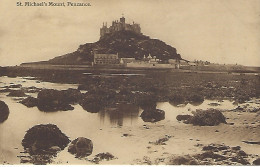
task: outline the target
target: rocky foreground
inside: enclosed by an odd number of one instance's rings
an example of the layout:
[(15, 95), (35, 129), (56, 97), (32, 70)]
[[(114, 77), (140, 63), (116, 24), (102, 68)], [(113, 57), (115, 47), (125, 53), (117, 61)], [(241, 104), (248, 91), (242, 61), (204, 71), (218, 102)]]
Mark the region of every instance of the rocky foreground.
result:
[[(91, 152), (95, 149), (95, 145), (92, 140), (84, 137), (79, 137), (68, 144), (68, 138), (54, 125), (38, 125), (29, 130), (24, 137), (23, 143), (32, 143), (30, 144), (23, 144), (30, 155), (31, 156), (21, 158), (22, 163), (44, 164), (51, 163), (55, 163), (55, 157), (59, 156), (59, 152), (67, 151), (79, 158), (84, 165), (84, 162), (103, 164), (138, 164), (157, 165), (161, 164), (174, 165), (259, 165), (259, 161), (260, 141), (259, 143), (260, 112), (248, 112), (245, 110), (238, 110), (234, 111), (222, 111), (221, 117), (214, 119), (207, 114), (202, 117), (200, 125), (196, 124), (187, 124), (180, 121), (176, 123), (172, 122), (168, 122), (163, 124), (159, 122), (155, 123), (148, 123), (135, 129), (128, 127), (122, 127), (115, 131), (110, 132), (112, 137), (114, 133), (122, 136), (122, 140), (126, 143), (118, 144), (125, 147), (119, 148), (115, 143), (109, 143), (110, 147), (116, 149), (112, 152), (103, 152), (93, 156)], [(214, 124), (213, 123), (223, 119), (224, 116), (226, 122)], [(206, 118), (210, 122), (214, 122), (209, 125), (204, 124)], [(42, 128), (43, 132), (33, 130), (33, 129)], [(127, 157), (122, 149), (132, 156)], [(43, 135), (40, 139), (37, 135)], [(37, 143), (43, 143), (38, 146)], [(65, 145), (62, 144), (63, 139)], [(43, 138), (47, 140), (42, 141)]]
[[(148, 72), (144, 75), (116, 77), (97, 75), (98, 74), (87, 76), (72, 72), (74, 78), (68, 77), (68, 74), (60, 71), (50, 71), (46, 73), (42, 71), (37, 71), (31, 75), (36, 75), (38, 82), (49, 81), (63, 83), (77, 83), (79, 88), (62, 90), (22, 86), (22, 84), (12, 84), (1, 87), (0, 94), (10, 98), (18, 99), (18, 104), (31, 108), (36, 108), (41, 112), (48, 114), (59, 112), (63, 113), (75, 110), (75, 106), (79, 105), (87, 112), (94, 114), (112, 111), (118, 113), (120, 109), (119, 104), (133, 105), (142, 110), (140, 116), (144, 124), (136, 126), (120, 126), (116, 128), (108, 128), (109, 136), (117, 136), (120, 140), (110, 140), (109, 144), (104, 145), (105, 149), (96, 153), (96, 138), (91, 138), (87, 136), (79, 136), (70, 138), (70, 131), (63, 132), (56, 124), (45, 124), (35, 125), (26, 131), (21, 143), (24, 148), (24, 152), (18, 155), (21, 159), (21, 163), (44, 164), (55, 164), (65, 152), (70, 154), (82, 164), (88, 163), (109, 164), (165, 164), (178, 165), (182, 164), (191, 165), (259, 165), (260, 139), (259, 75), (253, 75), (186, 73), (174, 73), (167, 71)], [(163, 101), (180, 108), (188, 103), (197, 106), (201, 105), (205, 99), (215, 99), (219, 102), (209, 104), (213, 109), (199, 109), (195, 111), (189, 111), (189, 114), (178, 114), (175, 118), (166, 121), (166, 112), (158, 106), (158, 102)], [(8, 120), (9, 113), (17, 112), (8, 109), (11, 107), (0, 101), (2, 125)], [(234, 102), (235, 108), (221, 110), (216, 108), (225, 98)], [(16, 72), (11, 70), (5, 74), (9, 76), (28, 76), (29, 71)]]

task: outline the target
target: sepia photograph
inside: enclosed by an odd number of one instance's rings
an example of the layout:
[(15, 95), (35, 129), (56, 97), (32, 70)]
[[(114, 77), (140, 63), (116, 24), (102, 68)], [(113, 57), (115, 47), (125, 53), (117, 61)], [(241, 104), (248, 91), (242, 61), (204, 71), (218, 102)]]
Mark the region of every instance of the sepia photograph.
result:
[(5, 165), (221, 165), (225, 166), (244, 165), (260, 165), (260, 0), (54, 0), (0, 0), (0, 166)]

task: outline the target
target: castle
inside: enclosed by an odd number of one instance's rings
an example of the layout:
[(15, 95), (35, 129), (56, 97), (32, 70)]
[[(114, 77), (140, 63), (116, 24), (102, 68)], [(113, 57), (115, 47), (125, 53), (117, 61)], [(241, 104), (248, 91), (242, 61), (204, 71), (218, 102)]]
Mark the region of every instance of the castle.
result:
[(118, 31), (125, 30), (132, 31), (136, 33), (141, 34), (141, 30), (140, 25), (133, 22), (133, 24), (129, 24), (125, 23), (125, 18), (122, 16), (120, 19), (120, 21), (116, 20), (117, 21), (112, 21), (112, 24), (108, 29), (107, 24), (108, 23), (103, 24), (102, 28), (100, 28), (100, 38), (101, 38), (106, 34), (112, 33)]

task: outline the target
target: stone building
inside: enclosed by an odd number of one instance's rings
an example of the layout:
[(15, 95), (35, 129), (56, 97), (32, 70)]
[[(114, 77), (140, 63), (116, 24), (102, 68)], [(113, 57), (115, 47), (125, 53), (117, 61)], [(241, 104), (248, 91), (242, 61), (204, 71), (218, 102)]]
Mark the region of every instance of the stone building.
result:
[(103, 25), (100, 29), (100, 36), (101, 38), (106, 34), (112, 33), (118, 31), (126, 30), (128, 31), (132, 31), (136, 33), (141, 34), (141, 30), (140, 25), (133, 22), (133, 24), (128, 24), (125, 22), (125, 18), (123, 17), (122, 16), (118, 22), (118, 20), (114, 21), (112, 21), (112, 25), (109, 27), (108, 28), (107, 23), (103, 24)]
[(133, 62), (135, 62), (135, 58), (121, 58), (120, 61), (121, 64), (125, 64)]
[(94, 57), (94, 64), (117, 64), (119, 63), (118, 54), (96, 54), (95, 52)]

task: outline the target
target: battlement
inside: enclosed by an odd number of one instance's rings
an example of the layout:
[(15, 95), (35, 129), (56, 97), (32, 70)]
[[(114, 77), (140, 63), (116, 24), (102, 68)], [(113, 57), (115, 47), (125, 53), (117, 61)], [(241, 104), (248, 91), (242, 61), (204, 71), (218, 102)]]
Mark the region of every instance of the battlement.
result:
[(126, 30), (128, 31), (132, 31), (136, 33), (141, 34), (141, 30), (140, 25), (133, 22), (133, 24), (129, 24), (125, 23), (125, 18), (123, 17), (121, 17), (119, 22), (118, 20), (112, 21), (112, 25), (109, 27), (108, 28), (107, 23), (103, 24), (103, 25), (100, 29), (100, 38), (101, 38), (106, 34), (112, 33), (118, 31)]

